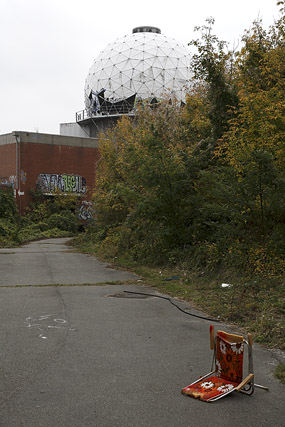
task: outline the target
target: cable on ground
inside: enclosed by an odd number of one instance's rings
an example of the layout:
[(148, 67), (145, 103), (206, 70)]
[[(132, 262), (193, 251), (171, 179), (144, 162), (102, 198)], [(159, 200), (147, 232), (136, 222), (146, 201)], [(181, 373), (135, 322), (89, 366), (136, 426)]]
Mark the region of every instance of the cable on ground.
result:
[(213, 322), (220, 322), (220, 320), (206, 317), (195, 314), (189, 312), (184, 310), (172, 301), (171, 298), (154, 294), (138, 292), (130, 291), (124, 291), (125, 293), (141, 295), (148, 296), (150, 296), (163, 299), (168, 301), (179, 310), (185, 314), (189, 315), (193, 317), (199, 318), (205, 320)]

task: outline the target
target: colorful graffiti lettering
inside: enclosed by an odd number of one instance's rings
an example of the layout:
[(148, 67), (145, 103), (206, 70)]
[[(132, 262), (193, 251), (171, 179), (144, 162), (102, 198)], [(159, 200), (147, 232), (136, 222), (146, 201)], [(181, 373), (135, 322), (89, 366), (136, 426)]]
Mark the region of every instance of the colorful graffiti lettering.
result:
[(12, 175), (8, 177), (1, 177), (0, 175), (0, 185), (7, 186), (12, 186), (14, 189), (16, 181), (16, 176)]
[(83, 201), (80, 207), (78, 216), (79, 216), (80, 219), (84, 221), (88, 221), (88, 220), (92, 219), (93, 213), (92, 206), (92, 202)]
[(45, 193), (50, 193), (54, 192), (58, 190), (65, 193), (75, 193), (80, 194), (86, 192), (86, 179), (79, 175), (57, 174), (39, 174), (37, 182), (37, 187)]

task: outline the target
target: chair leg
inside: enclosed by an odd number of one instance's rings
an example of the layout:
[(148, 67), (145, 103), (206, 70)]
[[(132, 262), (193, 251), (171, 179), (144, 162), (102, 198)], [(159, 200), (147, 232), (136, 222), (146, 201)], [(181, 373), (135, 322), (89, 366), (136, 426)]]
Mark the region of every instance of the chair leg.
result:
[(268, 387), (257, 384), (254, 384), (254, 387), (259, 388), (264, 390), (269, 391), (269, 388)]
[[(249, 372), (253, 372), (253, 365), (252, 348), (253, 343), (252, 336), (249, 332), (248, 337), (248, 349), (249, 363), (249, 367), (248, 365)], [(270, 389), (268, 387), (256, 384), (253, 383), (253, 379), (252, 382), (251, 386), (253, 387), (253, 391), (250, 393), (248, 394), (252, 394), (254, 390), (254, 387), (269, 391), (268, 390)]]
[(249, 395), (253, 394), (254, 390), (254, 384), (253, 380), (254, 376), (251, 372), (236, 388), (236, 391), (244, 393)]
[(254, 385), (248, 384), (242, 389), (238, 391), (242, 393), (244, 394), (251, 395), (254, 393)]

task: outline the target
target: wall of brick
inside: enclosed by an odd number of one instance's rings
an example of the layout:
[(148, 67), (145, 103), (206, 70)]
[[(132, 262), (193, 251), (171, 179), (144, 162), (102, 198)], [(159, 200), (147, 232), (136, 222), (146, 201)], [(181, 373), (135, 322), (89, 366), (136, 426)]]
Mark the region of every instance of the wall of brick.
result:
[(17, 203), (21, 214), (23, 214), (25, 210), (29, 205), (31, 201), (31, 190), (35, 190), (39, 187), (47, 193), (53, 193), (46, 188), (54, 188), (51, 184), (60, 184), (70, 192), (82, 194), (85, 200), (90, 201), (95, 182), (96, 166), (99, 159), (99, 155), (98, 140), (90, 138), (79, 138), (56, 135), (22, 132), (15, 132), (5, 135), (0, 135), (0, 179), (2, 179), (2, 185), (8, 185), (10, 181), (15, 190)]
[(96, 164), (99, 159), (99, 152), (98, 148), (79, 147), (43, 144), (31, 143), (26, 142), (20, 144), (20, 153), (21, 186), (20, 191), (25, 193), (21, 197), (21, 213), (27, 207), (31, 200), (30, 189), (36, 189), (38, 184), (40, 175), (70, 175), (82, 177), (86, 180), (87, 194), (87, 198), (91, 198), (92, 189), (94, 188), (95, 180)]
[(0, 144), (0, 186), (15, 185), (16, 175), (16, 143), (11, 143), (7, 144)]

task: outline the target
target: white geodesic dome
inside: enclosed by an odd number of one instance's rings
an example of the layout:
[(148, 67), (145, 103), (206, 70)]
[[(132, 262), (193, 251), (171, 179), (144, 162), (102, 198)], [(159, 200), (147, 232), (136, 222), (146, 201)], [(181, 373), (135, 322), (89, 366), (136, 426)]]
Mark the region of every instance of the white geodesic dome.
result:
[(85, 106), (87, 110), (101, 114), (97, 94), (101, 101), (104, 96), (105, 103), (113, 103), (131, 98), (135, 98), (135, 102), (142, 100), (158, 100), (167, 95), (174, 97), (179, 101), (184, 102), (187, 89), (191, 76), (190, 69), (190, 54), (188, 49), (177, 41), (162, 34), (157, 27), (138, 27), (133, 30), (133, 33), (117, 39), (103, 50), (94, 61), (89, 71), (85, 85)]

